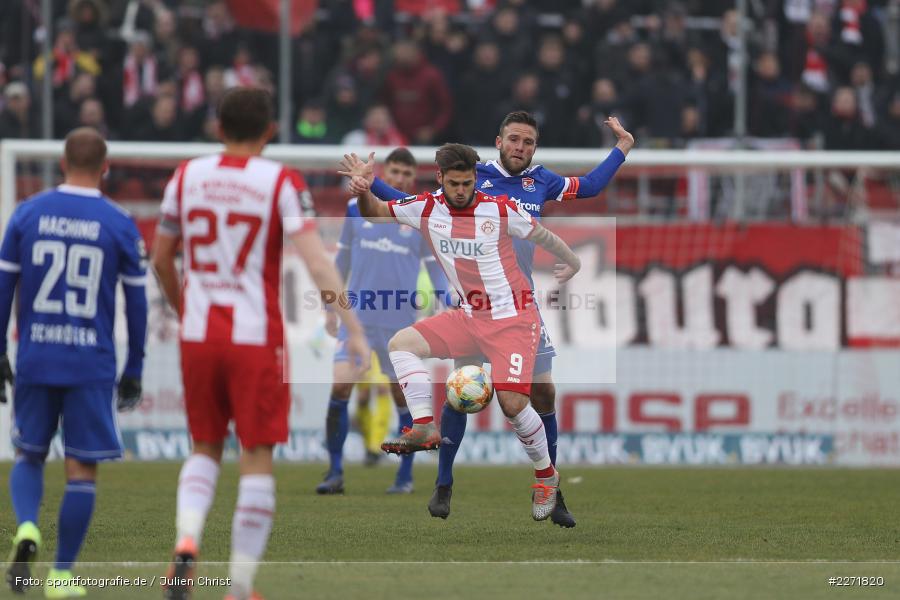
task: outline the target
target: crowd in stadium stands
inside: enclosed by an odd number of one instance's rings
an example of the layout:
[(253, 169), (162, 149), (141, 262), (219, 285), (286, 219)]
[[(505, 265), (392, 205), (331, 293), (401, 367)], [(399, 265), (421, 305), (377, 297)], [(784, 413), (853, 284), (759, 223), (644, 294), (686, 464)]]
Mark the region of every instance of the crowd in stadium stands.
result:
[[(730, 1), (698, 0), (322, 0), (293, 41), (293, 143), (434, 144), (449, 140), (490, 145), (502, 115), (513, 109), (528, 109), (540, 119), (543, 146), (591, 147), (613, 143), (601, 122), (609, 114), (617, 114), (645, 147), (680, 147), (696, 139), (734, 134), (734, 91), (737, 78), (738, 19)], [(44, 76), (51, 76), (54, 96), (54, 135), (59, 138), (78, 125), (92, 125), (113, 139), (169, 141), (214, 140), (216, 102), (231, 85), (254, 85), (275, 90), (278, 59), (278, 36), (240, 27), (231, 8), (260, 0), (55, 0), (53, 60), (49, 74), (40, 53), (39, 0), (1, 0), (0, 5), (0, 138), (41, 137), (39, 97)], [(748, 135), (769, 138), (796, 138), (806, 146), (833, 149), (900, 149), (900, 79), (888, 39), (899, 34), (888, 8), (899, 0), (762, 0), (750, 3), (754, 25), (749, 40)]]

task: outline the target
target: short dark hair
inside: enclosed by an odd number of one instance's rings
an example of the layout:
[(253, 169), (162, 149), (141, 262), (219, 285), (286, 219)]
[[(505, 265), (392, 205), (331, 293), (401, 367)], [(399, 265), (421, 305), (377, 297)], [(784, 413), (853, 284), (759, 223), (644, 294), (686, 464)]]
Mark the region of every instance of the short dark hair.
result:
[(398, 163), (415, 168), (417, 167), (417, 163), (412, 153), (406, 147), (399, 147), (392, 151), (385, 160), (385, 163), (389, 163), (393, 162)]
[(513, 111), (506, 115), (500, 125), (499, 134), (502, 138), (504, 128), (513, 123), (518, 123), (528, 125), (534, 128), (536, 133), (539, 133), (538, 125), (535, 117), (528, 112), (524, 111)]
[(441, 146), (437, 151), (435, 156), (435, 160), (442, 174), (450, 170), (463, 171), (474, 170), (480, 158), (476, 151), (469, 146), (455, 143), (448, 143)]
[(107, 145), (101, 134), (96, 129), (89, 127), (79, 127), (68, 134), (65, 139), (65, 148), (64, 152), (67, 171), (77, 171), (89, 173), (99, 173), (102, 169), (107, 156)]
[(218, 105), (218, 116), (223, 136), (228, 140), (238, 142), (257, 140), (263, 137), (269, 129), (272, 119), (272, 97), (267, 91), (258, 88), (238, 87), (227, 91), (223, 96)]

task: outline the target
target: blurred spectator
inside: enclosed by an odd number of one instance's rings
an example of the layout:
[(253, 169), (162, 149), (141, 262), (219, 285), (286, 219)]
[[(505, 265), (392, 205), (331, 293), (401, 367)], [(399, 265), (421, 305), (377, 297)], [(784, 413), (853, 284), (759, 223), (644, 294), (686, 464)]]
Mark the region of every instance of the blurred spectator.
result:
[(423, 51), (429, 62), (440, 70), (451, 90), (458, 91), (459, 80), (471, 63), (471, 55), (470, 51), (471, 41), (466, 33), (459, 29), (452, 28), (446, 13), (435, 11), (428, 18)]
[(158, 64), (163, 71), (163, 77), (168, 77), (171, 72), (178, 64), (178, 55), (181, 45), (177, 33), (177, 23), (175, 15), (171, 10), (160, 7), (155, 11), (154, 34), (154, 42), (155, 54)]
[(352, 131), (345, 136), (341, 142), (343, 145), (354, 146), (405, 146), (407, 141), (394, 124), (388, 109), (382, 105), (375, 105), (368, 110), (364, 119), (363, 128)]
[(513, 7), (503, 7), (495, 12), (490, 22), (489, 30), (485, 38), (495, 41), (501, 50), (501, 64), (503, 69), (508, 70), (514, 73), (525, 66), (529, 62), (532, 52), (532, 33), (522, 21), (518, 12)]
[[(624, 88), (633, 77), (631, 61), (632, 48), (642, 41), (628, 20), (616, 24), (613, 30), (609, 32), (604, 42), (597, 45), (594, 55), (595, 78), (611, 78), (620, 89)], [(649, 45), (647, 47), (649, 59)]]
[(297, 119), (292, 137), (293, 143), (312, 144), (326, 144), (334, 141), (329, 135), (325, 108), (318, 102), (311, 101), (304, 105), (300, 112)]
[(604, 123), (607, 118), (617, 113), (619, 106), (619, 99), (615, 84), (611, 79), (601, 78), (593, 82), (590, 103), (579, 108), (576, 117), (576, 124), (573, 128), (570, 144), (577, 147), (599, 147), (615, 145), (616, 140), (614, 134)]
[(69, 4), (69, 17), (75, 26), (75, 37), (78, 47), (89, 52), (95, 52), (99, 55), (103, 54), (107, 46), (107, 37), (105, 29), (107, 20), (106, 5), (97, 0), (72, 0)]
[(781, 74), (778, 58), (775, 53), (765, 52), (758, 57), (755, 63), (749, 98), (750, 110), (748, 121), (748, 130), (751, 135), (761, 137), (784, 137), (788, 129), (788, 112), (792, 91), (792, 86)]
[(860, 120), (856, 95), (852, 87), (839, 87), (833, 92), (830, 117), (826, 120), (824, 129), (825, 143), (825, 150), (860, 150), (875, 147), (875, 136), (873, 131), (865, 127)]
[(567, 67), (565, 49), (561, 40), (556, 35), (543, 38), (539, 47), (537, 59), (538, 67), (537, 73), (541, 83), (541, 91), (542, 103), (546, 110), (546, 119), (542, 133), (542, 142), (549, 146), (564, 146), (570, 136), (570, 128), (566, 125), (576, 107), (583, 99), (576, 96), (576, 82), (573, 72)]
[[(102, 71), (100, 65), (93, 55), (78, 48), (73, 31), (70, 26), (66, 25), (58, 31), (52, 52), (53, 58), (53, 70), (52, 79), (54, 88), (58, 88), (70, 82), (78, 72), (86, 72), (96, 76)], [(33, 73), (36, 80), (42, 79), (44, 75), (44, 62), (43, 55), (36, 57), (33, 66)]]
[(882, 26), (873, 15), (866, 0), (841, 0), (840, 5), (834, 14), (832, 22), (832, 38), (842, 58), (839, 64), (841, 81), (846, 82), (849, 78), (849, 70), (859, 61), (867, 61), (873, 72), (881, 76), (884, 53), (884, 40)]
[(150, 35), (145, 32), (136, 32), (130, 45), (128, 53), (125, 57), (123, 69), (123, 102), (126, 109), (134, 106), (141, 98), (154, 96), (157, 92), (158, 78), (158, 66), (156, 58), (151, 51), (152, 47)]
[(0, 113), (0, 139), (12, 138), (17, 139), (40, 138), (37, 116), (31, 109), (31, 99), (29, 91), (26, 85), (17, 81), (13, 81), (4, 88), (3, 95), (5, 103), (3, 109)]
[(883, 139), (883, 146), (885, 150), (900, 150), (900, 91), (894, 93), (889, 102), (883, 118), (879, 125), (879, 129), (882, 133)]
[(344, 75), (336, 79), (326, 104), (329, 136), (336, 140), (343, 138), (349, 132), (357, 128), (363, 115), (363, 111), (359, 104), (356, 89), (356, 85), (352, 77), (348, 75)]
[(875, 88), (874, 80), (872, 70), (869, 64), (865, 62), (858, 62), (852, 68), (850, 74), (850, 83), (855, 92), (860, 119), (864, 127), (872, 129), (875, 126), (877, 119)]
[(77, 126), (84, 126), (91, 127), (97, 130), (107, 139), (112, 139), (115, 137), (109, 129), (105, 119), (105, 112), (102, 103), (95, 98), (88, 98), (80, 105)]
[(832, 76), (830, 72), (838, 58), (830, 46), (831, 34), (827, 16), (823, 13), (816, 12), (811, 15), (808, 22), (806, 31), (807, 43), (805, 51), (805, 59), (801, 75), (801, 82), (817, 93), (825, 94), (830, 90)]
[(82, 103), (87, 99), (97, 96), (96, 78), (88, 73), (79, 73), (68, 87), (68, 93), (57, 97), (54, 102), (54, 132), (57, 137), (62, 137), (77, 126)]
[(629, 89), (624, 105), (630, 110), (632, 127), (642, 132), (643, 137), (654, 138), (679, 138), (681, 131), (682, 111), (687, 104), (692, 103), (691, 88), (679, 71), (669, 68), (653, 69), (649, 47), (645, 44), (639, 44), (633, 49), (632, 64), (639, 77)]
[(394, 63), (387, 75), (382, 93), (383, 101), (388, 107), (400, 131), (414, 144), (432, 144), (437, 142), (449, 124), (452, 116), (452, 100), (445, 81), (440, 72), (423, 57), (417, 45), (413, 41), (401, 40), (393, 45)]
[(618, 0), (595, 0), (590, 6), (588, 10), (587, 19), (590, 29), (590, 34), (592, 38), (599, 41), (605, 39), (609, 33), (621, 23), (629, 19), (629, 14), (622, 1)]
[(225, 67), (231, 63), (234, 50), (239, 40), (232, 17), (224, 1), (215, 1), (207, 5), (202, 25), (204, 35), (204, 39), (201, 47), (204, 53), (204, 64)]
[(318, 28), (316, 19), (310, 19), (305, 25), (301, 35), (294, 39), (293, 46), (293, 96), (294, 102), (301, 105), (319, 95), (325, 86), (328, 77), (340, 55), (340, 47), (339, 40), (324, 28)]
[(576, 80), (582, 83), (593, 80), (593, 54), (591, 41), (587, 39), (585, 33), (584, 16), (580, 13), (572, 13), (565, 21), (561, 32), (568, 64)]
[(199, 53), (197, 49), (191, 46), (185, 46), (180, 49), (178, 56), (177, 80), (179, 87), (179, 109), (184, 114), (189, 114), (202, 107), (206, 102), (206, 98), (204, 86), (204, 79), (200, 71)]
[(457, 125), (458, 133), (462, 142), (477, 145), (487, 145), (493, 142), (497, 134), (495, 130), (498, 124), (493, 113), (485, 108), (497, 106), (507, 98), (510, 74), (500, 68), (500, 50), (496, 43), (489, 41), (482, 41), (475, 48), (473, 63), (462, 78), (457, 96), (459, 103)]
[(505, 103), (501, 104), (494, 116), (491, 130), (496, 137), (497, 133), (497, 126), (508, 113), (519, 110), (530, 112), (536, 119), (542, 138), (545, 132), (544, 124), (546, 123), (546, 110), (541, 101), (541, 84), (537, 75), (531, 72), (526, 72), (517, 77), (512, 87), (512, 96)]
[(687, 104), (683, 106), (681, 114), (681, 128), (679, 138), (675, 145), (682, 147), (687, 146), (689, 141), (702, 136), (700, 113), (696, 105), (692, 104)]
[(249, 49), (246, 45), (240, 44), (234, 55), (231, 66), (225, 70), (225, 85), (227, 89), (238, 86), (254, 86), (258, 83), (257, 72), (252, 60), (252, 56)]
[(808, 86), (801, 84), (794, 88), (791, 100), (791, 107), (788, 131), (791, 137), (799, 139), (804, 147), (810, 149), (815, 149), (814, 140), (822, 131), (825, 117), (820, 106), (820, 97)]

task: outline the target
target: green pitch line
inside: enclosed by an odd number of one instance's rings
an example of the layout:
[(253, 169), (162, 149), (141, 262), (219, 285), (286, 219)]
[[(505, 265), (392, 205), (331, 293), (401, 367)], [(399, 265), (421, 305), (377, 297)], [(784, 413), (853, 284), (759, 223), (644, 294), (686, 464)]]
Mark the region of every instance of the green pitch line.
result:
[[(444, 598), (531, 598), (542, 589), (556, 598), (826, 598), (884, 598), (900, 596), (900, 562), (871, 562), (900, 560), (900, 499), (897, 471), (830, 469), (740, 469), (562, 468), (567, 503), (579, 522), (575, 529), (566, 530), (530, 520), (530, 471), (526, 466), (459, 468), (448, 521), (430, 518), (426, 509), (435, 469), (429, 465), (416, 470), (416, 494), (398, 497), (383, 494), (393, 477), (393, 467), (347, 469), (345, 496), (319, 497), (312, 491), (325, 469), (320, 465), (278, 465), (278, 494), (275, 524), (258, 588), (268, 598), (394, 598), (406, 588), (429, 590), (429, 596)], [(96, 513), (81, 559), (75, 574), (92, 577), (158, 577), (164, 573), (174, 536), (175, 489), (180, 465), (172, 463), (124, 463), (101, 466)], [(208, 561), (227, 561), (237, 480), (235, 465), (225, 465), (207, 527), (200, 559), (207, 562), (199, 575), (227, 577), (227, 568)], [(55, 543), (55, 520), (62, 491), (62, 464), (48, 464), (47, 485), (40, 523), (46, 544), (38, 560), (52, 560)], [(159, 598), (159, 590), (149, 587), (91, 589), (91, 598)], [(4, 493), (0, 495), (0, 537), (10, 540), (15, 527), (5, 483), (11, 464), (1, 463)], [(883, 586), (831, 586), (831, 577), (884, 577)], [(213, 586), (197, 590), (196, 598), (221, 598), (226, 590)], [(34, 574), (42, 578), (48, 567), (39, 565)], [(568, 561), (555, 565), (524, 561)]]

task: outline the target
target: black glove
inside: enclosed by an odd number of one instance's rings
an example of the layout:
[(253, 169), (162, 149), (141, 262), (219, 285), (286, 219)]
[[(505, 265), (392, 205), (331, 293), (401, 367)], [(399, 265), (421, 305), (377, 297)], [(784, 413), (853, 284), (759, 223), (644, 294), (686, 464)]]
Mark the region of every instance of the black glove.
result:
[(14, 375), (7, 355), (3, 354), (0, 358), (0, 404), (4, 404), (7, 402), (6, 385), (8, 382), (12, 387), (14, 383)]
[(123, 375), (120, 380), (118, 386), (118, 390), (117, 411), (122, 412), (131, 411), (139, 405), (142, 399), (142, 388), (140, 379), (133, 377)]

